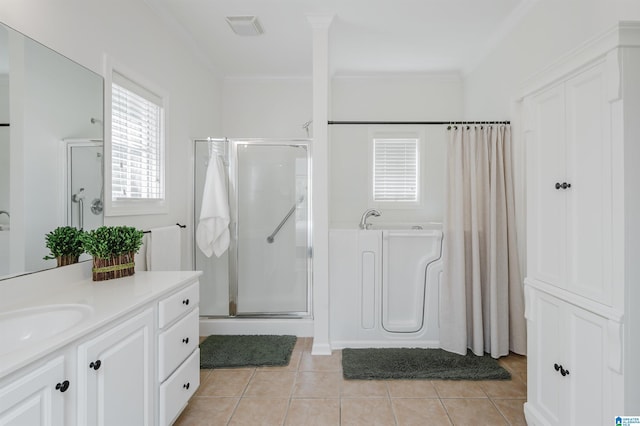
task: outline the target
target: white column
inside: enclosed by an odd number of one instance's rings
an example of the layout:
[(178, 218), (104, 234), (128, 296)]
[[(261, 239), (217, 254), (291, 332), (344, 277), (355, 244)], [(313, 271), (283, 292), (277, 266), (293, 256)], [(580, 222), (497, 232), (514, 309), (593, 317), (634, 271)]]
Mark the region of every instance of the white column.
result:
[(313, 251), (313, 296), (314, 338), (312, 350), (312, 355), (331, 355), (329, 336), (329, 273), (328, 250), (329, 209), (328, 200), (328, 124), (329, 92), (329, 60), (328, 56), (329, 28), (333, 19), (332, 15), (312, 15), (307, 17), (312, 28), (313, 42), (313, 141), (312, 145), (313, 165), (312, 179)]

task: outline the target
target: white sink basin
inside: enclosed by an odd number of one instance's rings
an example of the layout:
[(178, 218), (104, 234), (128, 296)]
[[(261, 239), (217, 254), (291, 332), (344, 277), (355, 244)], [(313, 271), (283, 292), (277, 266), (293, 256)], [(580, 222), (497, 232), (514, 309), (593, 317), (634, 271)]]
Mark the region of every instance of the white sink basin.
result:
[(0, 356), (50, 337), (54, 336), (71, 328), (88, 317), (92, 310), (91, 306), (80, 304), (55, 304), (17, 310), (0, 314), (0, 334), (2, 341), (0, 348)]

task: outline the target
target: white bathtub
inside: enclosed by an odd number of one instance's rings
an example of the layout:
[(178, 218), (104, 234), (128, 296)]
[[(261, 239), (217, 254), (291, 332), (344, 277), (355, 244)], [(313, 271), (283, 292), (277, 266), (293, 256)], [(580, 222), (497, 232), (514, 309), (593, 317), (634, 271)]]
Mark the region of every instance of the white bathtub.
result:
[(422, 229), (412, 229), (417, 225), (407, 224), (386, 224), (370, 230), (334, 229), (330, 230), (330, 341), (333, 349), (352, 347), (439, 347), (439, 288), (442, 272), (442, 233), (440, 224), (419, 224)]

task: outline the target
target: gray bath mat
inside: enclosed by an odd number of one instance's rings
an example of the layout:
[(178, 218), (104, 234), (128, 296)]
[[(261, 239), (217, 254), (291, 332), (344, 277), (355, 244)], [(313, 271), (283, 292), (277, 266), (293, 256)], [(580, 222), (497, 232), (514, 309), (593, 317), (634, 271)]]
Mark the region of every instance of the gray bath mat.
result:
[(510, 373), (500, 366), (496, 360), (487, 355), (483, 356), (476, 356), (470, 351), (464, 356), (438, 349), (394, 348), (381, 348), (379, 349), (343, 349), (342, 356), (343, 375), (345, 379), (407, 379), (460, 380), (506, 380), (511, 378)]
[(296, 336), (286, 335), (210, 335), (200, 345), (200, 367), (204, 369), (241, 367), (252, 366), (285, 366), (289, 363), (292, 351), (297, 340)]

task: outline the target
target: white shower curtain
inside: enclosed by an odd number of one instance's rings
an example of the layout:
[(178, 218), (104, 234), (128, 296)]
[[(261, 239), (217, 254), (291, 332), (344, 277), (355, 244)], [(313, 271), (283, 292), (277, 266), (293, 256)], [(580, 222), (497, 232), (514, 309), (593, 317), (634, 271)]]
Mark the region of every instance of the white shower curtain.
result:
[(511, 131), (509, 125), (486, 125), (482, 126), (451, 126), (447, 150), (448, 161), (444, 231), (444, 269), (441, 299), (440, 340), (442, 349), (465, 355), (468, 347), (477, 355), (488, 353), (495, 358), (508, 354), (510, 350), (520, 354), (526, 354), (526, 337), (523, 288), (519, 267), (516, 241), (511, 156)]

